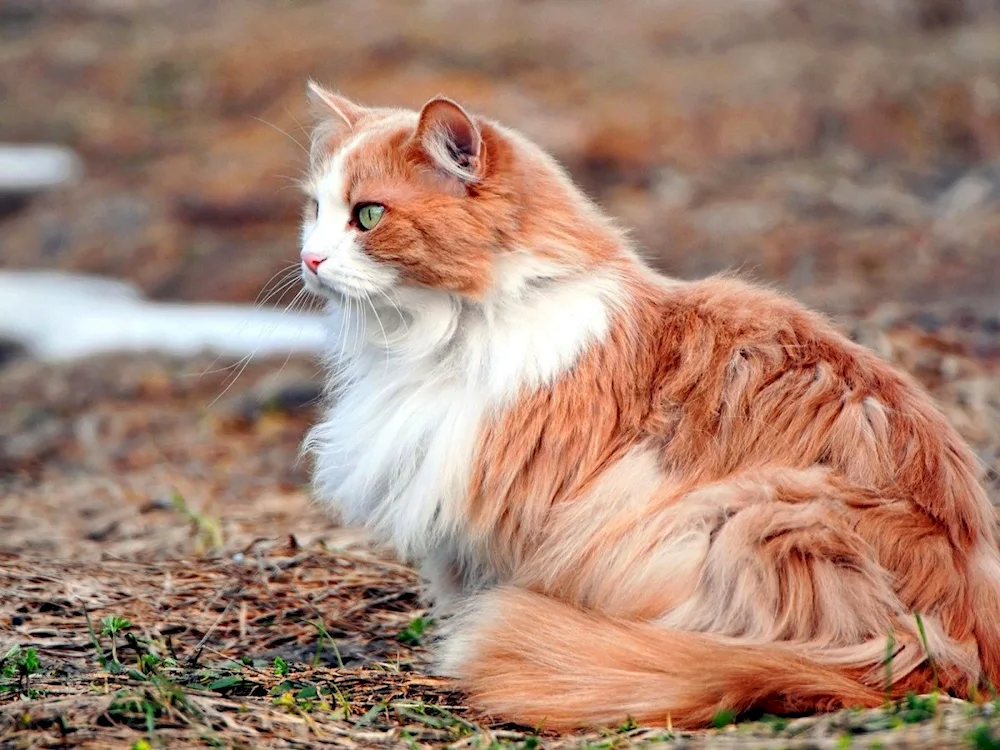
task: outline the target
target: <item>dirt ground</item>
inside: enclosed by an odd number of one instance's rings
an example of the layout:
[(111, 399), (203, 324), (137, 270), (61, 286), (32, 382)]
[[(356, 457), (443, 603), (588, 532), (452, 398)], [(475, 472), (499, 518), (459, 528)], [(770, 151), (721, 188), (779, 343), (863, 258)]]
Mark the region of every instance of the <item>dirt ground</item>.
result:
[[(132, 280), (155, 299), (252, 301), (294, 254), (299, 197), (289, 183), (303, 166), (304, 79), (310, 75), (368, 103), (414, 105), (443, 92), (527, 132), (557, 154), (581, 183), (627, 226), (658, 268), (686, 278), (735, 267), (786, 289), (832, 315), (847, 333), (918, 376), (982, 457), (994, 500), (1000, 504), (1000, 4), (987, 0), (674, 0), (660, 3), (583, 0), (470, 2), (110, 0), (0, 0), (0, 141), (68, 143), (81, 154), (87, 171), (81, 184), (28, 202), (0, 200), (0, 267), (86, 270)], [(315, 362), (296, 358), (256, 362), (238, 374), (231, 362), (124, 355), (55, 366), (18, 358), (0, 362), (0, 657), (19, 646), (0, 666), (0, 747), (624, 746), (668, 741), (679, 747), (1000, 747), (993, 707), (918, 699), (883, 711), (745, 722), (697, 735), (628, 726), (575, 738), (497, 724), (468, 710), (448, 685), (427, 672), (425, 623), (413, 574), (325, 516), (310, 500), (298, 445), (315, 412), (321, 376)]]

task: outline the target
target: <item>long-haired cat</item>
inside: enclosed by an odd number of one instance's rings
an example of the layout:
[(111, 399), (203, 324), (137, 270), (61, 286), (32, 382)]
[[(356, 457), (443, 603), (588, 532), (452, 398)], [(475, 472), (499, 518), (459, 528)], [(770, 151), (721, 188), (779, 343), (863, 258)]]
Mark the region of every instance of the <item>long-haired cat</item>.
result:
[(304, 284), (330, 301), (332, 403), (309, 437), (317, 493), (349, 523), (362, 523), (425, 573), (432, 602), (449, 617), (439, 662), (481, 709), (501, 719), (561, 730), (625, 720), (703, 726), (721, 709), (785, 712), (880, 704), (888, 677), (894, 695), (940, 687), (964, 698), (1000, 684), (1000, 561), (995, 516), (977, 476), (977, 459), (917, 384), (790, 299), (726, 276), (690, 282), (661, 277), (640, 260), (618, 227), (578, 190), (553, 159), (522, 135), (438, 97), (416, 111), (364, 107), (311, 83), (312, 98), (325, 114), (314, 134), (302, 250)]

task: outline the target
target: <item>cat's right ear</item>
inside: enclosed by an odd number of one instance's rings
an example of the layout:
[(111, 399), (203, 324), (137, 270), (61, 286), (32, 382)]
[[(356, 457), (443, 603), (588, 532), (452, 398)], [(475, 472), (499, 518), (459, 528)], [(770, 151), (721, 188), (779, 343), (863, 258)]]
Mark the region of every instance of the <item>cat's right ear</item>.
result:
[(318, 109), (321, 114), (329, 115), (331, 112), (352, 130), (367, 110), (366, 108), (353, 102), (346, 98), (321, 86), (313, 80), (309, 80), (307, 84), (307, 92), (310, 102)]
[(482, 136), (478, 125), (462, 107), (450, 99), (439, 96), (426, 103), (420, 112), (415, 137), (417, 144), (438, 168), (467, 184), (475, 182), (483, 177), (482, 171), (484, 166)]

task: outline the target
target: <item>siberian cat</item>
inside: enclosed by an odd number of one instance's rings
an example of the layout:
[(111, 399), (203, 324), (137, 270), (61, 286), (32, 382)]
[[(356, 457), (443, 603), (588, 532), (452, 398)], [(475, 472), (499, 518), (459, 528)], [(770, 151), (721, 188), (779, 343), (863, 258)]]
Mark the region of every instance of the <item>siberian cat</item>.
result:
[(976, 458), (918, 385), (792, 300), (726, 276), (688, 283), (659, 276), (641, 261), (617, 227), (577, 189), (552, 158), (523, 136), (438, 97), (417, 111), (367, 108), (311, 83), (311, 97), (325, 114), (314, 135), (301, 253), (305, 286), (330, 301), (333, 403), (308, 438), (318, 496), (421, 567), (438, 610), (451, 615), (439, 660), (480, 709), (505, 720), (560, 730), (634, 720), (697, 728), (723, 709), (783, 712), (878, 705), (888, 674), (893, 694), (942, 688), (965, 698), (1000, 684), (1000, 557), (994, 512), (978, 479)]

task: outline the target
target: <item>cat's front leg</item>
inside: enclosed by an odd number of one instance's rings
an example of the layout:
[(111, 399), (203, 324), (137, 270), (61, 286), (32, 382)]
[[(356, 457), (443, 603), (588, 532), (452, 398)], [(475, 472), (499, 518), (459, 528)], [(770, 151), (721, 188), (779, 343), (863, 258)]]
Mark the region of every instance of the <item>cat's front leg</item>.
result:
[(469, 592), (466, 592), (464, 579), (459, 561), (455, 555), (446, 550), (435, 550), (419, 564), (418, 571), (422, 580), (422, 597), (429, 605), (431, 610), (430, 614), (435, 619), (446, 617)]
[(442, 619), (453, 613), (472, 595), (497, 584), (497, 575), (480, 565), (473, 565), (451, 545), (444, 545), (433, 550), (420, 562), (418, 569), (424, 584), (423, 596), (431, 608), (431, 615), (436, 619)]

